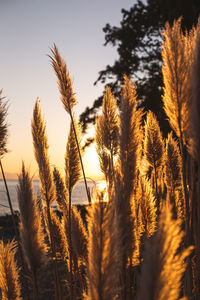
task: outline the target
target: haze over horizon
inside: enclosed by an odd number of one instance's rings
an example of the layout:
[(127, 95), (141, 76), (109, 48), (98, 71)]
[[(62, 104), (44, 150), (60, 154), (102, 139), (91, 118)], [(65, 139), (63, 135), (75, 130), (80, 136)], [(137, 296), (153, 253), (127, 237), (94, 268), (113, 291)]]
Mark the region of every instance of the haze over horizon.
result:
[[(37, 167), (33, 153), (31, 129), (32, 112), (36, 98), (40, 97), (41, 107), (45, 119), (48, 137), (50, 160), (51, 164), (56, 166), (63, 171), (64, 167), (64, 158), (67, 136), (69, 128), (69, 117), (63, 108), (58, 90), (56, 77), (51, 66), (47, 54), (50, 54), (50, 48), (55, 43), (66, 62), (72, 78), (78, 102), (75, 111), (77, 118), (86, 106), (91, 106), (94, 100), (103, 93), (103, 84), (93, 85), (98, 76), (98, 72), (114, 61), (117, 57), (116, 49), (108, 46), (104, 47), (104, 34), (102, 29), (107, 23), (118, 26), (122, 18), (121, 9), (124, 8), (128, 9), (136, 2), (128, 0), (124, 1), (117, 0), (105, 1), (56, 1), (44, 0), (28, 1), (22, 0), (16, 1), (1, 1), (0, 8), (0, 31), (2, 43), (0, 61), (1, 67), (0, 80), (4, 95), (9, 101), (8, 119), (9, 127), (9, 134), (8, 145), (9, 153), (5, 155), (2, 162), (6, 173), (9, 178), (16, 178), (20, 171), (22, 159), (30, 170), (32, 175), (37, 174)], [(93, 147), (86, 152), (84, 159), (87, 176), (100, 175), (97, 158)]]

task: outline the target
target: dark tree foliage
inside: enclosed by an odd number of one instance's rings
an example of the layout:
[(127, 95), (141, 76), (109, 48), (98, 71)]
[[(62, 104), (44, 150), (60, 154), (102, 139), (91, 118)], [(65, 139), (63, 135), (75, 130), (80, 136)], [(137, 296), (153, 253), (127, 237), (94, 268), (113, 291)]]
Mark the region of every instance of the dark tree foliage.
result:
[[(163, 132), (165, 136), (169, 129), (167, 118), (162, 107), (162, 87), (163, 83), (161, 69), (161, 53), (162, 31), (167, 20), (172, 26), (173, 20), (182, 16), (182, 30), (188, 30), (197, 23), (200, 12), (200, 0), (147, 0), (146, 4), (139, 0), (136, 4), (128, 10), (122, 9), (122, 20), (119, 27), (112, 26), (108, 23), (103, 29), (105, 36), (105, 46), (109, 44), (117, 48), (119, 58), (115, 61), (113, 65), (107, 65), (105, 69), (99, 72), (99, 76), (95, 84), (101, 82), (110, 86), (117, 99), (120, 99), (119, 94), (123, 81), (123, 73), (131, 78), (136, 82), (139, 102), (139, 105), (144, 106), (145, 110), (151, 110), (156, 114)], [(102, 96), (96, 100), (91, 108), (87, 107), (85, 111), (81, 114), (80, 119), (83, 125), (83, 130), (86, 131), (87, 125), (91, 123), (95, 124), (95, 117), (98, 110), (102, 103)]]

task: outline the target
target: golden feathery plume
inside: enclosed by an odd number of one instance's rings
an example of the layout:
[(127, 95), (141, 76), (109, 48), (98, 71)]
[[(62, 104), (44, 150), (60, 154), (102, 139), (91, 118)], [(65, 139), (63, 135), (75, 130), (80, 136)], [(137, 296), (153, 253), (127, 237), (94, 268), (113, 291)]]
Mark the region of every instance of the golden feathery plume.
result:
[(156, 230), (156, 218), (157, 220), (156, 210), (155, 199), (152, 188), (150, 183), (146, 177), (141, 177), (139, 181), (139, 183), (136, 194), (136, 200), (138, 204), (140, 213), (140, 218), (142, 229), (142, 230), (145, 234), (147, 237), (151, 237), (154, 233)]
[[(191, 84), (192, 98), (191, 127), (192, 127), (191, 138), (189, 146), (189, 151), (195, 158), (197, 162), (198, 170), (198, 177), (197, 190), (193, 197), (192, 201), (192, 206), (191, 210), (194, 212), (192, 220), (193, 226), (192, 231), (195, 243), (195, 256), (191, 259), (195, 262), (193, 266), (193, 292), (195, 300), (200, 298), (200, 284), (199, 286), (200, 278), (200, 237), (199, 233), (200, 223), (200, 155), (199, 157), (200, 149), (200, 139), (199, 135), (200, 129), (200, 99), (199, 95), (200, 87), (200, 29), (200, 19), (199, 17), (197, 26), (195, 29), (195, 34), (193, 34), (193, 38), (191, 43), (194, 47), (193, 52), (194, 54), (191, 69), (191, 78), (190, 80)], [(196, 186), (196, 176), (193, 173), (194, 182)]]
[(50, 234), (50, 242), (51, 250), (53, 261), (54, 272), (55, 286), (55, 294), (56, 300), (60, 299), (60, 290), (57, 265), (56, 258), (54, 238), (52, 230), (52, 226), (50, 210), (50, 206), (55, 200), (55, 194), (54, 187), (50, 165), (48, 153), (48, 145), (46, 133), (46, 127), (43, 120), (39, 103), (39, 99), (37, 99), (35, 105), (33, 113), (32, 128), (32, 133), (35, 157), (39, 167), (39, 174), (41, 185), (41, 190), (43, 198), (45, 205), (45, 211), (47, 215), (48, 225), (49, 230)]
[(183, 189), (181, 188), (176, 190), (175, 191), (175, 202), (177, 218), (180, 218), (183, 222), (185, 221), (185, 217), (186, 211), (185, 206), (183, 193)]
[(20, 297), (21, 291), (20, 292), (21, 288), (19, 281), (19, 276), (18, 271), (19, 271), (14, 257), (16, 252), (16, 244), (14, 241), (10, 242), (5, 245), (4, 245), (3, 241), (0, 241), (0, 279), (1, 299), (4, 300), (12, 299), (14, 300), (18, 300), (23, 299)]
[(136, 87), (130, 79), (124, 74), (124, 84), (122, 88), (121, 96), (120, 113), (120, 159), (119, 157), (120, 171), (123, 178), (122, 178), (126, 193), (125, 197), (128, 199), (131, 195), (134, 185), (134, 181), (136, 173), (137, 162), (139, 157), (140, 148), (143, 135), (141, 128), (142, 110), (137, 108), (137, 100)]
[(189, 144), (191, 133), (191, 101), (192, 95), (190, 79), (191, 79), (191, 63), (193, 59), (191, 48), (191, 39), (189, 42), (190, 37), (187, 32), (185, 36), (184, 36), (181, 30), (181, 17), (176, 22), (175, 20), (172, 27), (167, 23), (163, 34), (165, 39), (163, 43), (163, 48), (162, 52), (163, 64), (162, 69), (164, 85), (164, 93), (163, 98), (164, 108), (169, 120), (170, 125), (175, 132), (179, 139), (180, 148), (182, 163), (182, 170), (183, 192), (186, 210), (185, 219), (187, 235), (187, 240), (191, 240), (191, 234), (189, 229), (190, 225), (190, 217), (189, 198), (186, 179), (186, 158), (184, 145)]
[(120, 115), (120, 132), (119, 136), (120, 142), (119, 169), (116, 174), (115, 193), (115, 205), (120, 254), (121, 266), (121, 286), (122, 298), (125, 298), (129, 292), (127, 288), (129, 284), (128, 279), (130, 277), (127, 272), (127, 266), (133, 267), (134, 263), (132, 260), (138, 248), (138, 241), (135, 223), (136, 223), (134, 206), (132, 203), (134, 190), (136, 186), (136, 173), (142, 138), (143, 134), (141, 128), (142, 110), (137, 108), (137, 98), (135, 85), (132, 82), (127, 76), (124, 76), (124, 83), (121, 94)]
[(199, 129), (200, 131), (200, 118), (199, 99), (199, 95), (200, 85), (199, 81), (200, 75), (199, 71), (200, 65), (200, 18), (196, 30), (196, 35), (194, 35), (191, 44), (193, 41), (194, 49), (193, 54), (194, 52), (193, 59), (191, 69), (191, 84), (192, 100), (191, 125), (192, 129), (190, 142), (189, 147), (190, 152), (198, 159), (199, 156), (200, 146)]
[[(111, 165), (110, 156), (108, 152), (106, 151), (105, 147), (102, 142), (101, 136), (98, 134), (97, 133), (95, 138), (96, 144), (96, 150), (98, 154), (98, 156), (100, 168), (104, 175), (106, 180), (106, 182), (111, 182), (112, 176)], [(98, 122), (97, 120), (96, 127), (96, 132), (98, 132)]]
[[(70, 128), (66, 149), (65, 162), (65, 182), (67, 190), (71, 195), (72, 190), (79, 180), (81, 175), (81, 167), (79, 157), (78, 150), (74, 133), (73, 127), (71, 121)], [(80, 139), (78, 138), (79, 143), (80, 143)], [(75, 124), (76, 128), (78, 127)]]
[[(118, 152), (119, 144), (118, 134), (119, 128), (118, 129), (119, 123), (119, 118), (117, 112), (117, 106), (116, 101), (109, 87), (107, 87), (103, 98), (102, 109), (102, 115), (99, 116), (96, 123), (96, 148), (100, 161), (100, 166), (105, 175), (107, 181), (109, 176), (110, 177), (114, 175), (114, 158)], [(114, 178), (109, 178), (109, 184), (111, 184), (111, 180)]]
[(113, 211), (110, 206), (112, 203), (103, 202), (104, 196), (103, 192), (97, 193), (95, 201), (89, 209), (88, 214), (88, 230), (89, 234), (88, 247), (88, 268), (87, 272), (88, 278), (87, 282), (88, 284), (88, 295), (85, 299), (105, 300), (112, 299), (116, 299), (116, 297), (118, 290), (117, 284), (118, 280), (117, 276), (118, 272), (117, 268), (118, 262), (118, 251), (116, 235), (116, 226)]
[(182, 212), (183, 206), (183, 199), (184, 198), (180, 197), (182, 190), (182, 162), (179, 147), (177, 142), (173, 138), (172, 134), (171, 132), (168, 136), (166, 143), (165, 155), (164, 162), (165, 160), (164, 168), (165, 176), (165, 180), (168, 192), (168, 198), (172, 205), (173, 212), (175, 217), (179, 216), (183, 216)]
[(164, 144), (163, 140), (158, 121), (157, 120), (155, 115), (150, 111), (149, 111), (146, 118), (145, 127), (144, 148), (144, 154), (146, 159), (150, 166), (156, 169), (158, 169), (162, 164), (163, 155), (164, 151)]
[(73, 91), (71, 78), (70, 77), (66, 64), (62, 57), (61, 57), (59, 52), (58, 49), (54, 43), (54, 46), (51, 50), (53, 56), (49, 56), (51, 60), (52, 65), (58, 79), (58, 83), (59, 89), (61, 95), (61, 99), (65, 109), (68, 113), (71, 113), (73, 107), (77, 102), (75, 98), (75, 95)]
[(47, 206), (49, 206), (55, 199), (53, 182), (48, 153), (48, 145), (46, 131), (46, 127), (44, 123), (44, 121), (42, 117), (41, 112), (39, 101), (39, 99), (37, 99), (35, 105), (33, 113), (32, 126), (32, 133), (34, 149), (35, 158), (38, 164), (39, 168), (39, 173), (41, 185), (41, 190), (42, 194)]
[(87, 251), (88, 235), (85, 226), (81, 217), (80, 213), (76, 207), (73, 207), (72, 210), (72, 217), (71, 221), (72, 225), (71, 231), (72, 229), (72, 246), (76, 256), (78, 260), (79, 261), (83, 262), (83, 263), (87, 261)]
[(148, 241), (144, 255), (144, 259), (142, 267), (137, 300), (150, 300), (154, 299), (165, 300), (165, 299), (172, 300), (178, 300), (180, 296), (183, 275), (186, 269), (186, 264), (185, 260), (190, 254), (193, 248), (192, 246), (184, 250), (180, 251), (180, 246), (183, 241), (184, 233), (181, 229), (181, 220), (173, 220), (170, 206), (164, 206), (162, 210), (158, 227), (158, 231), (152, 240)]
[(46, 246), (44, 242), (44, 236), (43, 229), (41, 226), (41, 217), (37, 206), (36, 199), (33, 198), (33, 193), (32, 180), (29, 174), (25, 169), (24, 163), (22, 163), (22, 171), (18, 178), (19, 182), (17, 189), (19, 209), (20, 211), (20, 233), (24, 255), (30, 271), (32, 272), (33, 283), (34, 287), (34, 292), (37, 299), (38, 293), (38, 289), (37, 278), (38, 270), (43, 266), (46, 261)]
[(71, 199), (73, 187), (75, 186), (79, 179), (81, 174), (81, 168), (78, 149), (79, 139), (77, 135), (75, 136), (76, 129), (75, 131), (74, 129), (76, 125), (76, 123), (71, 121), (70, 129), (66, 148), (65, 163), (65, 183), (68, 194), (68, 199), (69, 199), (67, 215), (65, 218), (66, 225), (64, 225), (68, 228), (67, 237), (68, 235), (69, 254), (70, 276), (70, 298), (74, 297), (73, 296), (73, 275), (72, 264), (74, 253), (73, 255), (72, 238), (72, 199)]
[(66, 237), (65, 231), (62, 225), (62, 220), (60, 220), (56, 213), (51, 210), (52, 232), (53, 231), (55, 246), (56, 256), (61, 258), (64, 262), (66, 259), (66, 257), (70, 256), (69, 255), (67, 238)]
[(162, 69), (164, 85), (164, 93), (163, 98), (164, 108), (169, 120), (170, 125), (177, 135), (181, 140), (183, 144), (186, 144), (190, 135), (190, 112), (189, 105), (191, 98), (191, 92), (189, 87), (190, 71), (190, 65), (186, 56), (187, 55), (186, 50), (188, 50), (187, 44), (181, 30), (181, 18), (174, 22), (172, 29), (167, 22), (163, 35), (165, 39), (162, 46), (163, 46), (162, 52), (163, 64)]
[(182, 184), (181, 176), (182, 172), (182, 168), (180, 151), (178, 145), (176, 141), (173, 137), (171, 132), (168, 136), (166, 143), (165, 158), (165, 166), (164, 164), (165, 170), (165, 179), (167, 187), (167, 188), (171, 190), (171, 189), (175, 190), (176, 188), (180, 188)]
[(156, 192), (157, 203), (157, 207), (159, 210), (160, 202), (158, 191), (158, 170), (161, 166), (163, 161), (164, 148), (164, 144), (162, 136), (158, 122), (155, 115), (150, 111), (149, 111), (146, 118), (145, 127), (144, 148), (143, 146), (144, 155), (146, 160), (153, 169), (154, 171), (155, 188)]
[(53, 171), (53, 178), (56, 189), (56, 201), (58, 205), (59, 210), (62, 212), (65, 210), (68, 204), (68, 198), (67, 191), (65, 187), (64, 181), (58, 169), (55, 167)]
[(71, 120), (71, 125), (73, 129), (74, 133), (74, 137), (77, 145), (77, 149), (81, 166), (82, 171), (85, 185), (86, 192), (88, 199), (89, 204), (91, 203), (91, 199), (89, 191), (87, 184), (82, 158), (79, 143), (74, 120), (73, 115), (73, 107), (76, 103), (75, 94), (74, 96), (71, 79), (68, 72), (66, 64), (60, 55), (58, 49), (54, 43), (54, 47), (51, 50), (53, 56), (49, 56), (51, 60), (51, 62), (55, 72), (58, 79), (58, 83), (59, 89), (61, 95), (61, 99), (63, 103), (65, 110), (69, 113)]

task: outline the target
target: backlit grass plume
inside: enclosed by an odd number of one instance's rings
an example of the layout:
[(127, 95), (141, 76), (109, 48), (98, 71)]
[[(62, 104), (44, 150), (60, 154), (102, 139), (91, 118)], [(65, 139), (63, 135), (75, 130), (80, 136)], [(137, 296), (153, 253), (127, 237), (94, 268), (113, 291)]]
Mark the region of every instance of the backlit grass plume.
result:
[(56, 167), (54, 167), (53, 174), (53, 178), (56, 189), (56, 201), (58, 205), (59, 210), (62, 212), (66, 209), (66, 207), (68, 204), (68, 198), (67, 191), (65, 186), (64, 181), (59, 171)]
[(172, 189), (174, 191), (175, 189), (180, 187), (182, 183), (181, 180), (182, 169), (180, 151), (178, 145), (178, 144), (174, 138), (173, 137), (171, 132), (168, 136), (166, 143), (165, 158), (165, 165), (164, 163), (165, 169), (165, 178), (166, 184), (168, 189)]
[(37, 206), (36, 199), (34, 199), (33, 194), (32, 180), (29, 174), (25, 169), (24, 162), (22, 165), (22, 170), (19, 176), (19, 184), (17, 188), (18, 200), (19, 207), (20, 213), (20, 233), (24, 255), (30, 271), (32, 272), (32, 276), (34, 288), (34, 292), (35, 300), (38, 296), (38, 284), (37, 279), (38, 271), (44, 264), (46, 260), (46, 247), (44, 241), (44, 236), (43, 229), (41, 226), (41, 217)]
[[(81, 175), (81, 165), (80, 163), (78, 150), (75, 136), (72, 123), (71, 121), (70, 128), (66, 147), (65, 164), (65, 183), (67, 191), (71, 194), (72, 190), (79, 180)], [(78, 141), (80, 144), (80, 139), (78, 136)], [(78, 132), (77, 128), (75, 132)]]
[(200, 143), (199, 133), (200, 129), (200, 115), (199, 100), (200, 80), (200, 20), (199, 18), (198, 28), (197, 26), (195, 38), (193, 38), (194, 50), (194, 58), (193, 63), (191, 68), (192, 84), (191, 82), (192, 90), (192, 116), (191, 120), (192, 126), (192, 138), (190, 141), (190, 146), (192, 154), (198, 159), (199, 159)]
[(73, 107), (76, 103), (75, 95), (73, 91), (72, 84), (66, 64), (60, 55), (58, 49), (55, 44), (54, 45), (53, 49), (51, 49), (52, 55), (53, 56), (49, 56), (51, 60), (52, 65), (56, 74), (58, 81), (59, 90), (61, 95), (61, 100), (64, 106), (65, 110), (69, 113), (71, 120), (72, 127), (74, 132), (74, 137), (76, 141), (78, 153), (84, 180), (86, 192), (88, 198), (88, 202), (91, 203), (91, 200), (89, 190), (87, 186), (87, 183), (83, 164), (82, 159), (76, 128), (73, 115)]
[(175, 132), (179, 139), (180, 151), (181, 152), (182, 168), (183, 192), (186, 210), (186, 224), (187, 236), (189, 233), (189, 217), (190, 213), (186, 177), (186, 171), (185, 150), (184, 145), (188, 144), (191, 133), (191, 99), (192, 97), (190, 80), (191, 78), (191, 67), (190, 60), (192, 60), (190, 49), (191, 44), (188, 39), (189, 39), (188, 35), (184, 36), (181, 30), (181, 18), (174, 22), (172, 28), (167, 22), (163, 35), (165, 39), (162, 46), (163, 47), (162, 52), (163, 64), (162, 69), (164, 85), (164, 91), (163, 100), (164, 108), (169, 120), (170, 125)]
[(151, 185), (146, 177), (141, 177), (139, 181), (139, 182), (136, 194), (136, 200), (138, 204), (138, 207), (140, 214), (139, 214), (142, 230), (145, 234), (147, 237), (151, 237), (154, 233), (156, 230), (157, 224), (156, 219), (157, 219), (155, 198), (153, 192)]
[(160, 197), (158, 191), (158, 172), (160, 167), (161, 167), (163, 160), (164, 148), (164, 144), (162, 136), (158, 122), (155, 115), (150, 111), (147, 114), (147, 116), (144, 129), (145, 130), (144, 143), (144, 149), (143, 147), (144, 155), (145, 159), (148, 163), (153, 169), (153, 176), (155, 184), (156, 206), (157, 204), (158, 212), (159, 212), (160, 201)]
[(68, 194), (68, 200), (69, 198), (68, 207), (68, 211), (67, 218), (65, 218), (66, 223), (66, 227), (68, 228), (67, 236), (68, 235), (69, 252), (70, 274), (70, 291), (71, 297), (70, 295), (71, 299), (73, 294), (73, 289), (72, 285), (73, 277), (72, 262), (74, 254), (73, 255), (72, 238), (72, 201), (71, 197), (72, 195), (72, 191), (77, 182), (79, 181), (81, 168), (78, 148), (79, 140), (77, 134), (76, 137), (74, 133), (78, 131), (74, 130), (75, 123), (71, 122), (66, 149), (65, 162), (65, 183)]
[(77, 102), (76, 103), (75, 95), (73, 91), (72, 82), (65, 62), (61, 56), (55, 44), (54, 43), (54, 47), (51, 49), (52, 55), (53, 56), (49, 56), (51, 60), (52, 65), (57, 77), (58, 81), (58, 85), (61, 96), (61, 99), (63, 104), (66, 111), (71, 114), (73, 107)]
[(42, 117), (41, 112), (39, 101), (39, 99), (37, 99), (35, 105), (33, 113), (32, 126), (32, 133), (34, 149), (35, 158), (38, 164), (39, 169), (39, 173), (41, 185), (41, 190), (42, 194), (47, 206), (48, 206), (53, 202), (55, 201), (55, 198), (53, 182), (48, 153), (48, 144), (46, 132), (46, 127), (44, 121)]
[[(180, 211), (184, 203), (183, 204), (183, 199), (184, 198), (179, 195), (182, 190), (182, 162), (180, 152), (178, 145), (178, 144), (173, 137), (171, 132), (168, 136), (166, 143), (165, 157), (164, 162), (165, 180), (168, 192), (168, 198), (172, 205), (175, 216), (179, 215), (180, 217)], [(180, 192), (177, 191), (179, 190)]]
[[(116, 101), (109, 87), (107, 87), (103, 98), (102, 109), (102, 114), (98, 118), (96, 124), (96, 145), (97, 153), (100, 159), (100, 166), (105, 175), (105, 176), (108, 181), (107, 177), (111, 177), (110, 180), (111, 185), (111, 180), (114, 174), (114, 158), (118, 152), (118, 147), (119, 141), (118, 137), (119, 125), (119, 119), (117, 111), (117, 106)], [(107, 169), (109, 169), (108, 171), (107, 173)]]
[(163, 157), (164, 149), (164, 145), (163, 140), (158, 121), (157, 120), (155, 115), (150, 111), (147, 114), (145, 125), (144, 149), (144, 154), (146, 159), (151, 167), (157, 169), (161, 166)]
[(159, 210), (159, 205), (160, 201), (158, 191), (158, 170), (161, 166), (163, 161), (164, 147), (163, 139), (162, 136), (158, 122), (155, 115), (150, 111), (147, 114), (145, 125), (145, 126), (144, 149), (143, 147), (144, 155), (146, 160), (153, 169), (155, 182), (155, 186), (157, 206)]
[(23, 299), (20, 297), (21, 291), (20, 292), (21, 288), (19, 281), (19, 277), (18, 270), (19, 272), (15, 259), (16, 247), (16, 243), (13, 241), (6, 244), (3, 243), (3, 241), (0, 241), (0, 281), (1, 299), (4, 300), (18, 300)]
[(120, 171), (122, 175), (122, 180), (125, 188), (125, 197), (128, 198), (130, 197), (133, 190), (134, 185), (134, 181), (136, 173), (137, 163), (138, 162), (141, 144), (143, 136), (141, 128), (142, 110), (137, 108), (137, 98), (136, 87), (132, 81), (124, 74), (124, 83), (122, 89), (121, 95), (120, 112), (120, 132), (119, 136), (120, 140), (120, 150), (119, 159)]
[(8, 103), (4, 102), (4, 97), (2, 95), (2, 90), (0, 90), (0, 158), (1, 158), (3, 154), (7, 152), (7, 147), (8, 129), (8, 125), (6, 121), (7, 113), (7, 104)]
[(88, 234), (86, 230), (85, 226), (81, 217), (80, 213), (76, 207), (73, 207), (72, 210), (72, 217), (71, 222), (72, 226), (71, 231), (72, 229), (72, 246), (78, 261), (85, 263), (87, 260), (87, 254), (88, 254), (87, 250), (88, 238)]
[(134, 205), (132, 205), (134, 189), (136, 188), (136, 178), (137, 164), (141, 148), (142, 134), (141, 126), (142, 110), (137, 108), (136, 87), (128, 77), (124, 75), (124, 83), (121, 94), (120, 113), (120, 126), (119, 141), (120, 148), (118, 173), (116, 174), (115, 193), (115, 205), (117, 222), (117, 226), (120, 251), (121, 269), (121, 286), (122, 298), (126, 298), (128, 292), (128, 277), (130, 277), (127, 272), (127, 267), (132, 267), (133, 262), (132, 259), (137, 248), (137, 235), (136, 228), (135, 211), (133, 211)]
[(51, 214), (52, 230), (53, 233), (55, 246), (56, 256), (60, 258), (64, 261), (67, 259), (65, 258), (69, 256), (69, 254), (68, 244), (64, 228), (60, 219), (57, 215), (53, 210), (51, 210)]
[(181, 19), (177, 20), (179, 21), (175, 21), (172, 27), (167, 23), (163, 34), (164, 38), (162, 53), (163, 63), (162, 69), (164, 84), (164, 93), (163, 98), (164, 108), (169, 120), (170, 125), (180, 139), (182, 144), (186, 144), (187, 141), (190, 134), (190, 112), (189, 105), (191, 98), (191, 92), (189, 88), (190, 70), (188, 61), (185, 56), (190, 54), (187, 51), (187, 44), (185, 40), (184, 36), (181, 30)]
[(142, 266), (140, 281), (140, 285), (137, 300), (166, 300), (164, 299), (172, 300), (176, 300), (180, 299), (182, 280), (183, 275), (186, 269), (185, 259), (191, 254), (192, 246), (184, 250), (180, 250), (181, 243), (183, 242), (184, 233), (181, 229), (181, 220), (173, 220), (170, 206), (165, 206), (162, 210), (157, 232), (153, 239), (147, 244), (144, 256), (144, 260)]
[(50, 206), (55, 200), (55, 193), (54, 189), (52, 173), (50, 167), (48, 152), (48, 144), (46, 132), (46, 127), (43, 120), (39, 103), (39, 99), (37, 99), (35, 105), (33, 112), (32, 127), (32, 133), (35, 157), (38, 164), (39, 170), (39, 174), (41, 185), (41, 190), (43, 198), (43, 202), (45, 205), (45, 211), (47, 218), (48, 223), (47, 224), (49, 229), (50, 237), (51, 255), (52, 253), (54, 271), (55, 287), (55, 295), (57, 300), (60, 299), (60, 291), (58, 273), (57, 267), (55, 246), (51, 219)]
[(87, 273), (88, 277), (88, 295), (85, 299), (106, 300), (115, 299), (118, 291), (117, 285), (118, 279), (118, 249), (116, 241), (116, 230), (115, 219), (110, 206), (112, 204), (103, 202), (104, 196), (102, 191), (96, 195), (95, 203), (93, 203), (88, 212), (88, 230), (89, 234), (88, 247), (88, 269)]

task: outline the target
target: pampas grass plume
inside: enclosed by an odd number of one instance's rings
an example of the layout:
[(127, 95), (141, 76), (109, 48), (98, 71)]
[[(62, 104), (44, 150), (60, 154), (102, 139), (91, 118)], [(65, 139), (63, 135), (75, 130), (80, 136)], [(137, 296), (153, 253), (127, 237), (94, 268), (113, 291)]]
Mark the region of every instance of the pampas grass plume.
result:
[(4, 102), (4, 97), (2, 97), (2, 90), (0, 90), (0, 156), (1, 158), (3, 154), (7, 152), (7, 147), (6, 147), (8, 135), (8, 126), (6, 122), (7, 112), (7, 104), (8, 103)]
[(137, 109), (137, 98), (136, 87), (132, 81), (124, 74), (124, 84), (122, 88), (121, 96), (120, 111), (120, 153), (119, 157), (120, 171), (123, 177), (123, 182), (126, 187), (126, 191), (125, 191), (127, 199), (130, 197), (133, 190), (134, 183), (134, 179), (136, 174), (136, 170), (137, 164), (139, 157), (141, 143), (143, 136), (141, 128), (141, 121), (143, 113), (141, 109)]
[(119, 144), (118, 134), (119, 128), (119, 120), (116, 101), (109, 87), (107, 87), (103, 98), (102, 109), (102, 114), (97, 118), (96, 125), (95, 137), (96, 145), (96, 150), (99, 157), (100, 167), (105, 176), (107, 182), (109, 182), (110, 188), (114, 179), (114, 159), (118, 152)]
[(150, 166), (157, 169), (161, 166), (164, 152), (164, 144), (162, 136), (158, 122), (155, 115), (150, 111), (147, 114), (145, 125), (145, 129), (144, 148), (144, 155), (146, 159)]
[(6, 244), (3, 243), (3, 241), (0, 241), (0, 284), (1, 294), (2, 300), (18, 300), (23, 299), (20, 297), (21, 291), (20, 292), (21, 288), (19, 281), (18, 266), (17, 268), (16, 262), (14, 257), (16, 252), (16, 243), (13, 241)]
[(140, 216), (141, 225), (143, 229), (141, 230), (148, 236), (146, 237), (151, 237), (154, 233), (156, 230), (157, 223), (156, 219), (157, 219), (155, 198), (153, 192), (152, 188), (150, 183), (146, 177), (141, 177), (139, 181), (139, 182), (136, 195), (136, 200), (140, 213), (139, 218)]
[(51, 215), (52, 229), (54, 240), (55, 246), (56, 256), (61, 258), (64, 261), (67, 259), (65, 258), (69, 256), (69, 252), (67, 239), (66, 237), (64, 228), (61, 221), (57, 215), (56, 213), (51, 210)]
[(64, 181), (58, 169), (55, 167), (53, 171), (53, 178), (56, 189), (56, 201), (58, 205), (59, 210), (62, 212), (64, 212), (64, 209), (65, 211), (68, 204), (68, 198), (67, 191), (65, 187)]
[(48, 145), (46, 131), (46, 127), (43, 120), (41, 113), (40, 105), (39, 103), (39, 99), (37, 99), (35, 105), (33, 113), (32, 126), (32, 133), (35, 157), (39, 167), (39, 173), (41, 185), (41, 191), (44, 199), (48, 207), (52, 202), (56, 201), (55, 200), (54, 189), (53, 182), (48, 153)]
[(175, 188), (179, 188), (181, 186), (182, 182), (181, 176), (182, 172), (182, 168), (181, 157), (179, 148), (178, 144), (174, 138), (173, 137), (171, 132), (168, 136), (166, 143), (165, 160), (165, 179), (167, 187), (167, 188), (171, 190), (171, 189), (175, 190)]
[[(79, 179), (81, 174), (81, 167), (80, 163), (78, 150), (74, 133), (73, 127), (71, 122), (66, 149), (65, 162), (65, 181), (66, 187), (68, 192), (71, 193), (74, 186), (75, 186)], [(77, 125), (75, 125), (77, 129), (78, 129)], [(80, 143), (80, 139), (79, 137), (79, 141)]]
[(117, 104), (115, 99), (109, 87), (107, 87), (103, 98), (102, 109), (102, 114), (98, 119), (99, 128), (97, 129), (99, 130), (98, 134), (100, 134), (104, 145), (106, 149), (114, 155), (116, 155), (118, 151), (118, 129), (119, 121), (117, 111)]
[(85, 262), (87, 261), (87, 254), (88, 254), (87, 250), (88, 238), (88, 234), (86, 230), (85, 226), (81, 217), (80, 213), (76, 207), (72, 207), (72, 217), (71, 222), (72, 226), (71, 231), (72, 229), (72, 246), (78, 260), (78, 261)]
[(157, 232), (153, 239), (147, 244), (144, 256), (144, 260), (142, 266), (139, 290), (137, 300), (150, 300), (154, 299), (165, 300), (165, 299), (172, 300), (178, 300), (180, 296), (182, 280), (183, 275), (186, 269), (185, 259), (189, 256), (193, 248), (192, 246), (184, 250), (180, 251), (180, 247), (185, 233), (181, 229), (181, 220), (172, 220), (172, 214), (170, 206), (164, 206), (162, 210)]
[(44, 236), (43, 229), (41, 226), (41, 218), (36, 201), (33, 196), (32, 180), (29, 174), (25, 169), (24, 162), (22, 165), (22, 171), (18, 178), (19, 182), (17, 189), (19, 209), (20, 211), (20, 234), (22, 242), (22, 246), (24, 253), (25, 258), (28, 264), (30, 270), (35, 273), (43, 266), (46, 261), (46, 246), (44, 242)]
[(187, 45), (186, 41), (181, 30), (181, 18), (174, 22), (172, 28), (167, 22), (163, 35), (165, 39), (162, 46), (163, 47), (162, 52), (163, 64), (162, 69), (164, 85), (164, 93), (163, 97), (164, 109), (168, 117), (169, 122), (172, 128), (180, 139), (183, 144), (186, 144), (190, 135), (190, 106), (191, 92), (189, 83), (190, 77), (190, 65), (187, 56), (190, 57), (188, 52)]
[(88, 212), (88, 230), (89, 234), (88, 247), (88, 295), (85, 299), (96, 300), (105, 300), (116, 299), (117, 291), (118, 293), (117, 282), (118, 278), (117, 277), (118, 269), (117, 271), (118, 259), (118, 248), (116, 242), (116, 228), (112, 212), (109, 205), (112, 204), (103, 202), (104, 197), (103, 192), (97, 194), (95, 201), (89, 209)]
[(66, 111), (71, 114), (73, 107), (76, 103), (75, 94), (73, 93), (72, 82), (66, 64), (60, 54), (55, 44), (54, 43), (54, 47), (51, 49), (52, 55), (53, 56), (49, 56), (51, 60), (52, 65), (58, 80), (59, 91), (60, 91), (61, 96), (61, 100), (63, 104)]

